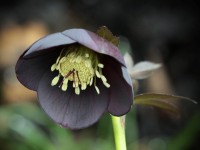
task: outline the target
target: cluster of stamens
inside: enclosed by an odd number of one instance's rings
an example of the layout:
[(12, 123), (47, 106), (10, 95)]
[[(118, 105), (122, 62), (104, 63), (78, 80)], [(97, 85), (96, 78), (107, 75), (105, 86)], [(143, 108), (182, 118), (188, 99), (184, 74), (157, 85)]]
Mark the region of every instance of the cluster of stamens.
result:
[(107, 81), (106, 77), (102, 74), (102, 70), (104, 67), (104, 65), (100, 63), (99, 62), (97, 54), (91, 50), (83, 46), (74, 46), (76, 45), (72, 46), (67, 49), (63, 49), (60, 54), (56, 61), (51, 67), (51, 71), (57, 70), (60, 73), (55, 77), (54, 77), (51, 83), (52, 87), (53, 86), (59, 83), (60, 78), (62, 77), (62, 82), (60, 82), (59, 87), (60, 87), (62, 91), (66, 91), (68, 87), (68, 81), (71, 81), (76, 94), (78, 95), (80, 94), (80, 90), (86, 90), (87, 86), (92, 86), (93, 84), (98, 94), (100, 93), (99, 89), (96, 84), (96, 80), (97, 78), (101, 79), (104, 85), (109, 89), (110, 85)]

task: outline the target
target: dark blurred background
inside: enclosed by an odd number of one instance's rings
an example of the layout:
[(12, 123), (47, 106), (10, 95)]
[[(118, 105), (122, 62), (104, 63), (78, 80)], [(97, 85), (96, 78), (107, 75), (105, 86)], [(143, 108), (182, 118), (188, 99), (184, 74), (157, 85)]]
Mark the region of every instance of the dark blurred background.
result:
[[(17, 149), (23, 150), (30, 149), (60, 149), (73, 149), (110, 150), (114, 149), (114, 143), (112, 135), (112, 127), (106, 125), (110, 122), (108, 113), (95, 125), (87, 129), (79, 131), (71, 131), (58, 127), (47, 118), (40, 109), (36, 100), (36, 94), (22, 86), (16, 79), (14, 69), (16, 61), (22, 52), (31, 44), (38, 39), (48, 34), (65, 30), (71, 28), (84, 28), (95, 32), (101, 26), (106, 25), (114, 34), (122, 39), (122, 49), (129, 51), (133, 58), (135, 63), (145, 60), (162, 63), (162, 68), (155, 72), (150, 78), (140, 81), (140, 86), (139, 90), (136, 94), (148, 92), (172, 94), (179, 95), (191, 98), (199, 102), (200, 96), (200, 66), (199, 51), (200, 47), (199, 39), (200, 21), (200, 2), (197, 0), (186, 1), (176, 0), (171, 1), (147, 0), (108, 0), (104, 1), (100, 0), (26, 0), (4, 1), (0, 1), (0, 149), (4, 150)], [(195, 105), (189, 102), (182, 102), (180, 103), (182, 110), (181, 114), (178, 118), (154, 108), (148, 107), (134, 107), (127, 116), (127, 140), (128, 150), (196, 150), (200, 148), (198, 141), (200, 137), (200, 110), (199, 104)]]

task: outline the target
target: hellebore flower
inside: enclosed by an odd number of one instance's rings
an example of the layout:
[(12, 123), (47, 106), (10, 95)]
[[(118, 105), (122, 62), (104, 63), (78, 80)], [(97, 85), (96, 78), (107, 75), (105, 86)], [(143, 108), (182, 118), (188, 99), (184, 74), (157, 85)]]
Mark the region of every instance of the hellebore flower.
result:
[(73, 129), (78, 129), (86, 127), (93, 124), (101, 117), (104, 112), (108, 112), (113, 115), (117, 116), (121, 116), (127, 113), (131, 107), (133, 99), (132, 81), (127, 71), (123, 57), (115, 44), (116, 39), (106, 27), (102, 27), (97, 34), (84, 29), (71, 29), (49, 35), (40, 39), (31, 45), (19, 58), (16, 65), (16, 74), (19, 81), (28, 88), (37, 92), (38, 99), (41, 106), (48, 116), (61, 126)]

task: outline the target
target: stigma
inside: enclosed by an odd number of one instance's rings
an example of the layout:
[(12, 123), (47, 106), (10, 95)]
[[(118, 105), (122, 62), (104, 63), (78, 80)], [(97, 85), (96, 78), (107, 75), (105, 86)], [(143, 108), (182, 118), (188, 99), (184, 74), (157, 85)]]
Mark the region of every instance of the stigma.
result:
[(98, 79), (102, 80), (103, 84), (109, 89), (110, 85), (107, 81), (106, 77), (102, 74), (102, 69), (104, 68), (104, 64), (100, 63), (96, 52), (94, 52), (88, 48), (80, 45), (79, 46), (75, 45), (73, 45), (65, 49), (63, 49), (60, 54), (56, 61), (51, 67), (51, 71), (55, 71), (56, 70), (60, 73), (52, 79), (51, 86), (55, 86), (59, 83), (58, 87), (63, 91), (67, 91), (69, 82), (73, 84), (69, 84), (74, 88), (75, 94), (79, 95), (81, 90), (86, 90), (88, 86), (94, 86), (95, 89), (98, 94), (100, 94), (100, 91), (96, 84), (96, 80)]

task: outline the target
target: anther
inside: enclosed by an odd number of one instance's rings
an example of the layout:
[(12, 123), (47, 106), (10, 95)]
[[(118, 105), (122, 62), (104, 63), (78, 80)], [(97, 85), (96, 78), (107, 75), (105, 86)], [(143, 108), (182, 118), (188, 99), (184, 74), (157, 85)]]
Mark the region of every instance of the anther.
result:
[(52, 86), (56, 85), (58, 83), (60, 75), (59, 75), (55, 77), (54, 77), (51, 83)]
[(96, 92), (99, 94), (100, 94), (99, 88), (95, 85)]
[(82, 83), (81, 86), (81, 90), (85, 90), (87, 88), (87, 84), (86, 83)]
[(95, 72), (97, 77), (100, 78), (101, 76), (99, 72), (98, 71), (97, 69)]
[(91, 86), (93, 83), (93, 78), (91, 78), (89, 85)]
[(63, 90), (61, 91), (66, 91), (67, 90), (68, 84), (64, 84), (63, 82), (61, 89)]
[(103, 68), (104, 66), (104, 65), (99, 63), (98, 66), (99, 68)]
[(103, 82), (103, 83), (108, 89), (110, 86), (110, 84), (106, 83), (108, 82)]
[(103, 82), (107, 82), (107, 80), (104, 75), (101, 75), (101, 78)]
[(80, 93), (80, 88), (79, 87), (75, 87), (75, 92), (78, 96)]
[(57, 65), (56, 64), (56, 63), (51, 66), (51, 71), (54, 71), (55, 70)]

